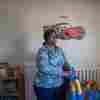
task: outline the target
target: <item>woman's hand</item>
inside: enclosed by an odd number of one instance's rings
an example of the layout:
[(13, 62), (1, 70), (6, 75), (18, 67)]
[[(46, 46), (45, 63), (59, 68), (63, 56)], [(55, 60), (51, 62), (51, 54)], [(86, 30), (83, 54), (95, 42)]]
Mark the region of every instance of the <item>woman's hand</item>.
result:
[(64, 75), (63, 73), (64, 77), (66, 77), (70, 74), (66, 71), (64, 71)]

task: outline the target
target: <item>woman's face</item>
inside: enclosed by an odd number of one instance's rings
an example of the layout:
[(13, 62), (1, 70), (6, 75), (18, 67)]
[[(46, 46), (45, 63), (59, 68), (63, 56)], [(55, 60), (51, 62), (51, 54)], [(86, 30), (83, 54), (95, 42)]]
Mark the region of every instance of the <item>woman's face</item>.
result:
[(51, 45), (56, 45), (56, 33), (54, 32), (52, 33), (51, 34), (48, 39), (48, 43)]

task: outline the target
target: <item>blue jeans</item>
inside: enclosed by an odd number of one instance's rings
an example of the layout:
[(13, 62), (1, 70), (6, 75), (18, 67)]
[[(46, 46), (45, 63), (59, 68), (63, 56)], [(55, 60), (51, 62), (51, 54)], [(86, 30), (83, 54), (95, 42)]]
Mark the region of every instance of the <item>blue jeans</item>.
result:
[(61, 87), (53, 88), (48, 88), (38, 87), (34, 86), (34, 90), (37, 97), (37, 100), (65, 100), (65, 95), (64, 86), (62, 85)]

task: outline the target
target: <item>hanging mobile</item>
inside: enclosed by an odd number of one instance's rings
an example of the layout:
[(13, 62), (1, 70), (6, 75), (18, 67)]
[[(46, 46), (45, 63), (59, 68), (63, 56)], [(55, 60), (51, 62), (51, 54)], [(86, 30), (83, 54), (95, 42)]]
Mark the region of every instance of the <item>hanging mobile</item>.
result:
[[(81, 26), (73, 26), (71, 23), (67, 22), (58, 22), (60, 23), (55, 23), (57, 24), (43, 26), (43, 30), (44, 32), (49, 29), (54, 29), (56, 31), (57, 37), (58, 39), (67, 40), (74, 39), (79, 40), (83, 39), (86, 33), (85, 29)], [(67, 20), (65, 19), (67, 19), (68, 22), (69, 16), (59, 16), (59, 18)]]

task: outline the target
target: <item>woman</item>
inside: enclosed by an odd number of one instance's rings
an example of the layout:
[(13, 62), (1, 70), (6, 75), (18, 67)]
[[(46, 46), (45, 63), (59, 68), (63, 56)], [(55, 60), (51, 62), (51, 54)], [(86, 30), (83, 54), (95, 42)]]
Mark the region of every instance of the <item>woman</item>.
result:
[[(64, 81), (63, 76), (67, 75), (65, 73), (64, 75), (63, 68), (64, 64), (68, 62), (65, 59), (64, 54), (62, 49), (56, 46), (56, 33), (53, 29), (49, 29), (44, 32), (44, 41), (45, 41), (42, 46), (39, 50), (37, 56), (37, 66), (38, 70), (34, 81), (34, 90), (36, 94), (37, 98), (37, 100), (63, 100), (62, 96), (60, 99), (59, 95), (60, 97), (59, 90), (63, 87), (63, 83)], [(64, 95), (63, 96), (64, 98)]]

